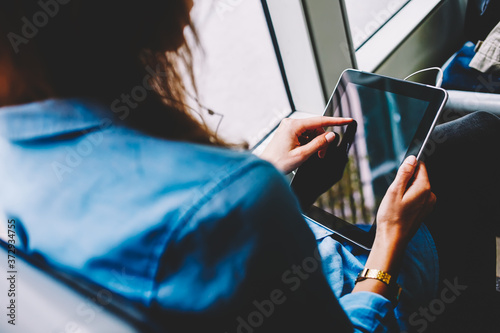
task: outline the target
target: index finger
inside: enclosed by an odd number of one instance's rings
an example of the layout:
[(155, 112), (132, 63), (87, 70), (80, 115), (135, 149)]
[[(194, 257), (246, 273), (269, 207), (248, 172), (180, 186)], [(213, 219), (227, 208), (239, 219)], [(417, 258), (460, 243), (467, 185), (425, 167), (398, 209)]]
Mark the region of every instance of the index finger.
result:
[(345, 125), (350, 123), (354, 120), (351, 118), (344, 118), (334, 117), (320, 116), (318, 117), (314, 117), (302, 119), (298, 122), (299, 128), (301, 131), (313, 129), (320, 127), (324, 127), (335, 126)]

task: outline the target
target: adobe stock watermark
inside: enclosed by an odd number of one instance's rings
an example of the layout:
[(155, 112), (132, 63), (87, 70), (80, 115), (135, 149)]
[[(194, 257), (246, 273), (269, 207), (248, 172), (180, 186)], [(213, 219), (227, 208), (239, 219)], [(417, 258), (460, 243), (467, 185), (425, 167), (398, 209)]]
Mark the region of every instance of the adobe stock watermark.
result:
[[(428, 327), (430, 323), (434, 322), (437, 318), (445, 312), (447, 306), (455, 302), (460, 295), (468, 288), (468, 286), (459, 284), (458, 278), (456, 276), (452, 283), (446, 279), (444, 283), (446, 287), (440, 293), (440, 297), (433, 300), (426, 306), (422, 306), (415, 312), (409, 316), (409, 324), (416, 329), (418, 333), (424, 332)], [(401, 333), (407, 333), (406, 331)]]
[(82, 163), (84, 158), (90, 155), (94, 150), (98, 146), (103, 142), (104, 138), (102, 132), (113, 125), (111, 119), (103, 119), (98, 129), (93, 131), (84, 131), (85, 135), (81, 141), (76, 146), (76, 148), (65, 147), (66, 153), (64, 160), (64, 162), (54, 161), (50, 164), (59, 182), (63, 182), (65, 174), (71, 174), (77, 166), (78, 167)]
[(137, 108), (141, 102), (145, 101), (148, 96), (150, 92), (154, 91), (154, 88), (149, 83), (151, 79), (155, 78), (167, 78), (167, 73), (160, 70), (160, 66), (158, 63), (156, 71), (149, 66), (145, 68), (148, 74), (145, 75), (142, 81), (142, 85), (137, 85), (131, 89), (130, 93), (122, 93), (120, 97), (114, 100), (111, 104), (111, 109), (113, 113), (120, 114), (119, 119), (124, 121), (129, 115), (131, 110)]
[(243, 3), (244, 0), (218, 0), (215, 4), (215, 9), (218, 16), (221, 20), (224, 20), (227, 14), (233, 12), (239, 5)]
[(263, 300), (254, 300), (252, 303), (254, 310), (247, 314), (236, 318), (236, 333), (254, 333), (258, 328), (263, 326), (266, 322), (275, 312), (278, 307), (287, 301), (287, 294), (294, 292), (300, 289), (302, 283), (308, 279), (310, 275), (318, 271), (318, 269), (322, 269), (322, 260), (317, 248), (312, 256), (304, 258), (299, 265), (294, 264), (282, 274), (281, 281), (285, 286), (285, 288), (278, 288), (274, 289), (269, 293), (269, 297)]
[(500, 82), (497, 78), (492, 75), (494, 74), (487, 74), (487, 80), (484, 76), (480, 75), (477, 78), (481, 85), (477, 87), (476, 91), (477, 93), (481, 93), (484, 91), (481, 91), (483, 87), (485, 89), (484, 93), (494, 93), (500, 86)]
[[(425, 145), (422, 149), (420, 159), (425, 162), (425, 160), (436, 152), (437, 147), (441, 144), (445, 143), (449, 138), (448, 134), (444, 131), (440, 131), (438, 126), (438, 128), (434, 129), (431, 134)], [(390, 186), (396, 177), (398, 169), (397, 169), (383, 175), (386, 185)], [(443, 119), (446, 119), (446, 121), (452, 121), (458, 119), (458, 116), (450, 110), (446, 110), (443, 114)], [(416, 141), (417, 146), (421, 145), (424, 142), (420, 141)]]
[(384, 9), (374, 12), (370, 13), (372, 19), (366, 23), (362, 29), (354, 26), (351, 30), (354, 45), (360, 45), (376, 32), (376, 31), (394, 16), (409, 0), (393, 0), (388, 2)]
[(38, 35), (40, 29), (42, 29), (49, 23), (50, 19), (55, 17), (60, 12), (60, 6), (68, 4), (71, 0), (39, 0), (38, 4), (41, 9), (34, 14), (31, 19), (25, 16), (21, 18), (22, 27), (21, 28), (20, 33), (10, 32), (6, 35), (9, 41), (16, 54), (20, 52), (20, 46), (27, 43)]
[(113, 301), (113, 295), (108, 289), (101, 289), (96, 293), (96, 297), (88, 298), (77, 305), (75, 312), (76, 316), (68, 321), (60, 328), (55, 331), (57, 333), (74, 333), (85, 332), (89, 329), (85, 327), (95, 321), (98, 314), (103, 312), (108, 305)]
[[(92, 154), (97, 147), (103, 142), (104, 138), (103, 131), (111, 127), (114, 123), (111, 118), (103, 118), (98, 128), (91, 130), (83, 131), (84, 135), (75, 148), (65, 147), (66, 153), (62, 161), (52, 161), (51, 166), (59, 182), (63, 181), (66, 174), (70, 174), (83, 162), (85, 158)], [(149, 83), (152, 78), (159, 77), (167, 77), (166, 73), (161, 71), (158, 64), (156, 72), (149, 65), (145, 68), (147, 73), (143, 79), (142, 84), (136, 86), (131, 89), (130, 93), (122, 93), (120, 97), (114, 100), (111, 104), (110, 108), (113, 113), (117, 114), (119, 119), (123, 121), (130, 115), (131, 110), (137, 108), (147, 97), (154, 89)]]
[[(77, 304), (72, 317), (53, 332), (58, 333), (82, 333), (88, 331), (88, 325), (92, 324), (100, 314), (107, 311), (106, 309), (113, 301), (115, 297), (111, 291), (105, 288), (101, 288), (93, 297), (89, 297)], [(112, 272), (113, 276), (112, 283), (117, 283), (121, 285), (128, 285), (136, 279), (136, 277), (127, 273), (124, 266), (120, 272), (113, 270)]]
[(279, 108), (275, 107), (270, 112), (272, 115), (267, 122), (268, 126), (266, 126), (259, 130), (256, 134), (251, 136), (247, 141), (251, 143), (256, 143), (260, 141), (264, 137), (273, 130), (277, 123), (279, 125), (284, 118), (288, 115), (289, 111), (287, 108)]
[(500, 79), (492, 74), (479, 74), (476, 78), (480, 84), (475, 89), (473, 98), (468, 98), (467, 103), (468, 112), (480, 111), (484, 103), (485, 97), (498, 91), (500, 87)]

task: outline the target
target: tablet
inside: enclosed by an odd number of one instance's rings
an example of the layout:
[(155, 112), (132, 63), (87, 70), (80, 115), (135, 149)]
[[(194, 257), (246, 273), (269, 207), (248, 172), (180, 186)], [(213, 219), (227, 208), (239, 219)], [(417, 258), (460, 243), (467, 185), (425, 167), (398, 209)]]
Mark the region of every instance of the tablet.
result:
[[(447, 97), (446, 91), (440, 88), (355, 70), (349, 69), (343, 72), (323, 114), (327, 116), (354, 118), (353, 125), (332, 128), (342, 139), (332, 149), (342, 146), (345, 157), (345, 167), (339, 181), (318, 198), (312, 206), (303, 207), (306, 217), (320, 224), (334, 232), (334, 238), (353, 243), (365, 249), (371, 249), (375, 234), (375, 218), (379, 205), (389, 186), (393, 181), (400, 165), (407, 156), (412, 155), (422, 158), (431, 133), (436, 124)], [(304, 163), (296, 172), (291, 185), (297, 192), (297, 184), (312, 172)], [(323, 173), (334, 172), (334, 162)]]

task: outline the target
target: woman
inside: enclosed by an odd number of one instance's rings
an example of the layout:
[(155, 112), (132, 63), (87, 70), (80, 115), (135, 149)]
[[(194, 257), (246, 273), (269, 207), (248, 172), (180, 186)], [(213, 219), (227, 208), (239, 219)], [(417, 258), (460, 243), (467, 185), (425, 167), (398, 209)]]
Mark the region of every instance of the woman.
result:
[[(181, 80), (180, 67), (191, 73), (191, 54), (182, 30), (191, 25), (189, 16), (192, 0), (107, 2), (73, 0), (68, 2), (49, 1), (50, 6), (24, 0), (1, 7), (0, 88), (1, 157), (4, 162), (0, 167), (3, 183), (0, 193), (3, 211), (10, 218), (16, 218), (23, 249), (33, 255), (39, 255), (56, 268), (78, 274), (147, 308), (151, 319), (167, 331), (191, 332), (202, 329), (212, 332), (351, 331), (398, 331), (398, 325), (421, 328), (410, 323), (412, 312), (431, 301), (438, 287), (437, 253), (423, 220), (435, 204), (425, 165), (410, 157), (401, 167), (380, 208), (375, 243), (369, 255), (353, 255), (354, 250), (325, 236), (325, 231), (311, 227), (303, 220), (295, 198), (278, 170), (288, 173), (315, 153), (322, 155), (334, 135), (321, 130), (327, 126), (343, 126), (351, 120), (324, 117), (284, 121), (263, 156), (276, 167), (247, 153), (227, 149), (228, 145), (191, 117), (184, 97), (188, 84)], [(353, 285), (355, 277), (363, 267), (380, 270), (401, 282), (405, 296), (395, 311), (393, 289), (377, 279), (365, 279)], [(307, 129), (322, 133), (302, 147), (297, 138)], [(40, 11), (48, 14), (46, 24)]]

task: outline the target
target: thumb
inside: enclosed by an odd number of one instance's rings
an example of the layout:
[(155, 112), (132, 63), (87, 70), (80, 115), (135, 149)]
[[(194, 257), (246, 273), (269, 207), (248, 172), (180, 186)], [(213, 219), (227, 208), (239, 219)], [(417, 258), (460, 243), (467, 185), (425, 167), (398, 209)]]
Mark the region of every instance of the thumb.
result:
[(336, 135), (332, 132), (328, 132), (320, 135), (316, 137), (307, 144), (296, 149), (299, 154), (303, 156), (307, 156), (308, 157), (321, 150), (327, 148), (330, 143), (335, 139)]
[(405, 192), (409, 182), (413, 176), (417, 165), (417, 160), (415, 156), (408, 156), (400, 167), (393, 183), (391, 186), (402, 196)]
[(336, 147), (339, 145), (340, 137), (337, 133), (334, 132), (335, 136), (332, 142), (329, 142), (328, 146), (319, 150), (318, 155), (322, 160), (325, 157), (328, 150), (330, 146)]

